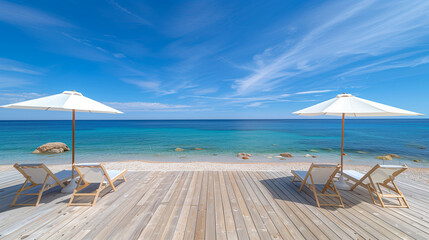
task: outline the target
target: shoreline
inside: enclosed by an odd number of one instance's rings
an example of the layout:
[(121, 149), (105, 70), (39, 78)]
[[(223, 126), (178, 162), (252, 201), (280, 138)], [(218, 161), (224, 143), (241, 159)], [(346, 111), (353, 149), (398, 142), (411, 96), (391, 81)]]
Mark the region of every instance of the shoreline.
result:
[[(227, 171), (285, 171), (289, 172), (292, 170), (307, 170), (312, 162), (285, 162), (281, 163), (273, 162), (253, 162), (233, 163), (211, 162), (206, 162), (202, 161), (198, 162), (160, 162), (144, 160), (123, 160), (125, 161), (103, 162), (103, 164), (106, 168), (114, 170), (126, 169), (130, 171)], [(409, 169), (398, 176), (398, 180), (405, 179), (413, 181), (423, 182), (429, 184), (429, 168), (409, 167)], [(357, 165), (349, 164), (345, 163), (345, 169), (350, 169), (365, 172), (371, 168), (377, 163), (365, 165), (366, 164)], [(57, 172), (63, 170), (71, 170), (71, 164), (47, 164), (52, 171)], [(14, 170), (13, 165), (0, 165), (0, 172)], [(336, 163), (332, 161), (327, 161), (325, 162)]]

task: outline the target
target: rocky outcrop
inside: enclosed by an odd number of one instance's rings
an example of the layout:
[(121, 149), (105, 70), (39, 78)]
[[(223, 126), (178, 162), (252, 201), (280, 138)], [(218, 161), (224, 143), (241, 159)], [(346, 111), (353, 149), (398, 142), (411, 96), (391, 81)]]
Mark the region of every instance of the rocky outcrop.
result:
[(45, 154), (58, 153), (62, 153), (66, 151), (70, 151), (70, 148), (65, 144), (61, 142), (50, 142), (52, 143), (47, 143), (40, 146), (35, 150), (34, 149), (33, 153), (38, 154)]
[(203, 148), (194, 148), (194, 150), (203, 150)]
[(382, 156), (377, 156), (376, 159), (385, 160), (392, 160), (392, 157), (389, 155), (384, 155)]
[(288, 153), (281, 153), (280, 156), (283, 157), (290, 157), (288, 158), (294, 157), (292, 154)]
[(400, 158), (400, 156), (396, 154), (387, 154), (384, 156), (389, 156), (393, 158)]
[(239, 153), (238, 152), (237, 157), (239, 157), (243, 159), (249, 159), (251, 156), (251, 154), (242, 152), (243, 153)]
[(185, 150), (182, 148), (176, 148), (175, 151), (177, 152), (181, 152)]

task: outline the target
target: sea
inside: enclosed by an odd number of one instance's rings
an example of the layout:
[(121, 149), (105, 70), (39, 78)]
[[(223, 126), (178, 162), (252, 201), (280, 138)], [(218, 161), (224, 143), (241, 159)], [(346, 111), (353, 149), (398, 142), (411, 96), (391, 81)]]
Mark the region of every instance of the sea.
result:
[[(224, 162), (233, 163), (252, 162), (298, 162), (302, 161), (313, 162), (338, 162), (340, 158), (341, 134), (341, 119), (287, 119), (283, 120), (76, 120), (76, 162), (95, 162), (141, 160), (160, 162)], [(344, 157), (345, 164), (405, 164), (416, 167), (429, 167), (429, 119), (345, 119), (344, 152), (348, 155)], [(68, 120), (50, 120), (48, 121), (0, 121), (0, 165), (19, 163), (42, 162), (49, 164), (71, 163), (71, 151), (58, 154), (35, 154), (31, 153), (39, 146), (48, 142), (63, 142), (72, 147), (72, 122)], [(383, 161), (375, 158), (384, 154), (396, 154), (401, 156), (390, 161)], [(246, 161), (236, 156), (241, 152), (251, 153), (252, 157)], [(295, 158), (280, 158), (279, 153), (290, 152)], [(184, 151), (176, 151), (177, 147)]]

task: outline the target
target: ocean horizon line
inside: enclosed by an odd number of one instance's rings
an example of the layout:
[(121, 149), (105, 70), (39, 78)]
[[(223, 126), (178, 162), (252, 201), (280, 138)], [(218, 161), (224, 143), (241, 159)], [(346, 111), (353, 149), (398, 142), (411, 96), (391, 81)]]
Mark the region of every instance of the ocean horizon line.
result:
[[(76, 119), (76, 121), (214, 121), (219, 120), (223, 121), (246, 120), (259, 120), (264, 121), (264, 120), (268, 121), (273, 120), (328, 120), (341, 120), (341, 118), (330, 117), (328, 118), (271, 118), (273, 119), (265, 118), (222, 118), (216, 119), (218, 118), (196, 119), (154, 119)], [(422, 121), (429, 120), (429, 118), (415, 117), (408, 117), (392, 118), (386, 117), (382, 118), (366, 117), (346, 117), (347, 121), (360, 120), (415, 120)], [(13, 120), (5, 119), (0, 119), (0, 121), (4, 122), (11, 121), (71, 121), (71, 119), (11, 119)]]

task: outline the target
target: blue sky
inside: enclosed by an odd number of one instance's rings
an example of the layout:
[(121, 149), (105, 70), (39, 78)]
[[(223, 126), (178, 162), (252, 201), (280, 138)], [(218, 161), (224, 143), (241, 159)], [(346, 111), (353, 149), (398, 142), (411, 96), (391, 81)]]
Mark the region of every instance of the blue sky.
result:
[[(127, 113), (122, 115), (92, 114), (79, 114), (79, 119), (157, 119), (234, 118), (298, 118), (292, 112), (328, 99), (339, 93), (346, 92), (364, 98), (413, 111), (429, 114), (429, 1), (208, 1), (77, 1), (0, 1), (0, 105), (58, 93), (73, 89), (91, 98), (107, 104)], [(70, 113), (0, 109), (0, 119), (70, 119)]]

